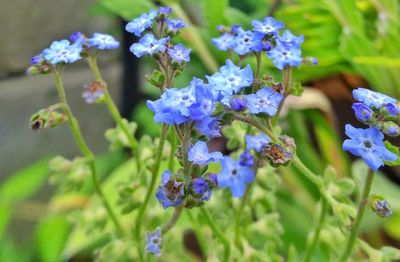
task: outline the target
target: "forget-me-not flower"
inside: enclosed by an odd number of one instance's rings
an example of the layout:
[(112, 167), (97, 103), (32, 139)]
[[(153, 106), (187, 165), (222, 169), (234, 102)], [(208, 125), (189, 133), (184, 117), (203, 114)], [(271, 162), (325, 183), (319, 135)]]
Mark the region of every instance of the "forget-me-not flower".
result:
[(168, 42), (169, 38), (169, 37), (158, 39), (155, 38), (153, 34), (145, 34), (139, 41), (139, 43), (134, 43), (130, 48), (130, 50), (135, 56), (140, 57), (144, 55), (152, 55), (166, 50), (166, 45), (164, 45)]
[(383, 94), (376, 92), (363, 88), (359, 87), (361, 88), (354, 89), (352, 93), (354, 98), (358, 101), (363, 103), (369, 107), (372, 107), (378, 109), (385, 104), (392, 103), (396, 104), (397, 100), (393, 98)]
[(165, 19), (165, 21), (167, 25), (169, 31), (171, 31), (175, 32), (188, 26), (189, 25), (185, 24), (181, 18), (177, 19), (169, 20), (171, 19)]
[(177, 206), (181, 205), (183, 201), (184, 191), (184, 182), (180, 182), (176, 180), (171, 171), (166, 170), (162, 175), (162, 179), (161, 184), (158, 189), (156, 195), (158, 201), (162, 204), (164, 209), (173, 206)]
[(374, 113), (369, 107), (362, 103), (355, 103), (351, 106), (354, 111), (356, 118), (360, 120), (361, 121), (367, 121), (371, 119)]
[(284, 23), (277, 21), (272, 17), (266, 17), (261, 21), (257, 20), (253, 20), (252, 23), (253, 27), (253, 31), (262, 33), (266, 35), (271, 34), (278, 34), (280, 29), (281, 30), (284, 26)]
[(190, 60), (190, 54), (191, 50), (190, 48), (186, 48), (183, 44), (177, 44), (172, 48), (168, 49), (167, 53), (173, 60), (180, 63), (181, 62), (189, 62)]
[(237, 35), (235, 38), (235, 46), (233, 49), (236, 53), (240, 55), (244, 55), (252, 51), (256, 52), (260, 52), (261, 51), (263, 47), (262, 40), (264, 38), (264, 34), (257, 32), (253, 32), (249, 30), (245, 32), (242, 28), (238, 28), (237, 31)]
[(226, 51), (235, 47), (236, 46), (235, 37), (234, 35), (224, 32), (221, 36), (212, 39), (212, 44), (214, 44), (217, 48), (218, 49), (222, 51)]
[(302, 59), (301, 54), (301, 50), (299, 46), (295, 46), (284, 44), (278, 41), (277, 42), (276, 47), (267, 52), (267, 54), (268, 58), (272, 59), (274, 64), (277, 69), (283, 70), (286, 66), (290, 66), (297, 67), (301, 65)]
[(283, 97), (280, 93), (274, 92), (271, 88), (267, 87), (266, 87), (262, 89), (261, 89), (255, 94), (251, 94), (246, 96), (247, 102), (247, 106), (250, 113), (255, 114), (261, 113), (265, 113), (269, 116), (274, 116), (277, 112), (280, 104), (283, 98)]
[(246, 135), (245, 138), (247, 151), (248, 150), (254, 149), (256, 152), (260, 152), (262, 148), (267, 146), (271, 141), (271, 139), (266, 135), (262, 133), (258, 134), (260, 135), (254, 136)]
[(126, 31), (133, 33), (137, 36), (140, 37), (142, 32), (149, 28), (152, 24), (157, 14), (158, 13), (154, 10), (150, 10), (148, 14), (146, 13), (142, 13), (139, 17), (134, 19), (129, 23), (125, 26)]
[(151, 253), (157, 256), (160, 256), (162, 239), (161, 236), (161, 228), (159, 227), (157, 227), (153, 233), (149, 232), (147, 232), (146, 237), (146, 252)]
[(63, 40), (59, 41), (55, 41), (51, 44), (49, 48), (44, 49), (41, 54), (41, 56), (52, 64), (57, 64), (62, 62), (65, 63), (72, 63), (80, 59), (81, 58), (80, 54), (82, 50), (81, 46), (77, 44), (72, 44), (67, 40)]
[(95, 33), (94, 33), (92, 38), (87, 39), (88, 47), (95, 47), (98, 49), (115, 49), (119, 47), (119, 42), (112, 36), (107, 34)]
[(206, 165), (211, 162), (216, 162), (220, 161), (223, 157), (222, 153), (218, 152), (213, 152), (209, 153), (208, 148), (206, 142), (202, 141), (198, 141), (195, 145), (190, 148), (188, 154), (188, 160), (196, 164), (201, 165)]

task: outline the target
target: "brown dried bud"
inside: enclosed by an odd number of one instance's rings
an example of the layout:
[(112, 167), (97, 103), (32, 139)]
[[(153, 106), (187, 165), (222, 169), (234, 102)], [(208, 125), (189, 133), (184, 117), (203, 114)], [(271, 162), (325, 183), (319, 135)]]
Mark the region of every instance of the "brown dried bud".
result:
[(281, 135), (279, 138), (282, 142), (286, 148), (287, 148), (291, 151), (294, 152), (296, 148), (295, 142), (293, 138), (286, 135)]
[(289, 151), (282, 147), (281, 145), (277, 144), (270, 144), (265, 147), (263, 147), (262, 152), (270, 161), (272, 165), (284, 165), (288, 163), (289, 161), (293, 159), (293, 153)]

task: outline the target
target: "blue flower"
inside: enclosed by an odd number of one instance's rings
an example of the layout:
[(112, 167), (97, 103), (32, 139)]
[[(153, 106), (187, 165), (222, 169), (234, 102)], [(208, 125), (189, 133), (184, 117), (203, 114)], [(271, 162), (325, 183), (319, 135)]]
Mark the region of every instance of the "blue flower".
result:
[(264, 147), (268, 146), (268, 145), (271, 141), (271, 139), (266, 135), (262, 133), (258, 134), (260, 135), (254, 136), (246, 135), (245, 138), (246, 142), (246, 146), (247, 150), (249, 150), (253, 149), (257, 152), (261, 152), (259, 151)]
[(186, 25), (181, 18), (172, 20), (168, 19), (165, 19), (165, 21), (167, 25), (169, 31), (171, 31), (175, 32), (186, 27), (187, 27), (187, 23)]
[(181, 205), (183, 201), (184, 191), (184, 182), (178, 182), (173, 176), (172, 172), (167, 170), (162, 175), (162, 181), (157, 191), (156, 196), (158, 200), (163, 206), (164, 209), (173, 206), (177, 206)]
[(207, 117), (200, 120), (196, 120), (195, 125), (196, 129), (202, 134), (206, 136), (210, 139), (212, 138), (219, 137), (221, 136), (220, 129), (218, 122), (219, 118), (215, 117)]
[(282, 43), (278, 41), (275, 47), (276, 48), (274, 48), (267, 52), (268, 58), (272, 59), (274, 64), (277, 69), (283, 70), (286, 66), (290, 66), (297, 67), (301, 65), (302, 60), (300, 47), (283, 44)]
[(179, 63), (183, 61), (188, 62), (190, 61), (190, 54), (191, 50), (190, 48), (186, 48), (183, 44), (176, 44), (172, 49), (168, 49), (167, 53), (174, 61), (179, 62)]
[(354, 111), (356, 118), (360, 120), (361, 121), (367, 121), (371, 119), (373, 115), (373, 112), (369, 107), (362, 103), (355, 103), (351, 106)]
[(167, 89), (161, 96), (161, 98), (155, 101), (147, 101), (147, 105), (154, 114), (154, 121), (158, 123), (162, 122), (170, 125), (175, 124), (180, 124), (186, 122), (190, 120), (190, 113), (189, 108), (195, 101), (194, 89), (190, 86), (183, 89), (171, 88)]
[(235, 45), (233, 49), (236, 53), (240, 55), (244, 55), (252, 51), (256, 52), (260, 52), (263, 49), (262, 40), (264, 38), (264, 34), (258, 32), (246, 31), (245, 31), (241, 28), (240, 27), (237, 31), (237, 35), (235, 38)]
[(277, 35), (278, 41), (278, 42), (287, 46), (290, 47), (300, 48), (300, 45), (303, 43), (304, 39), (303, 35), (301, 35), (297, 37), (290, 32), (289, 30), (285, 30), (282, 35), (282, 36)]
[(206, 143), (202, 141), (198, 141), (194, 146), (189, 149), (188, 156), (188, 160), (198, 165), (206, 165), (210, 163), (211, 162), (217, 162), (223, 158), (223, 157), (222, 153), (218, 152), (214, 152), (208, 153), (208, 148)]
[(252, 154), (248, 151), (246, 150), (240, 155), (239, 164), (243, 166), (252, 167), (254, 166), (254, 158)]
[(397, 155), (388, 150), (385, 146), (383, 141), (384, 135), (380, 131), (375, 128), (361, 129), (363, 128), (354, 128), (352, 125), (348, 124), (345, 127), (345, 133), (351, 139), (346, 139), (343, 144), (343, 149), (357, 156), (362, 157), (369, 167), (376, 171), (377, 171), (379, 167), (383, 166), (384, 164), (383, 160), (389, 161), (393, 161), (397, 159)]
[(100, 98), (101, 98), (104, 93), (105, 93), (105, 89), (101, 83), (97, 81), (94, 81), (89, 84), (84, 86), (85, 91), (83, 92), (82, 97), (83, 98), (84, 98), (86, 103), (91, 104), (95, 102)]
[(247, 100), (247, 105), (250, 113), (254, 114), (261, 113), (265, 113), (269, 116), (274, 116), (277, 112), (280, 104), (283, 98), (284, 97), (280, 94), (274, 91), (268, 87), (266, 87), (256, 92), (258, 93), (254, 94), (251, 94), (246, 96)]
[(209, 188), (209, 184), (208, 183), (203, 176), (199, 178), (193, 180), (193, 192), (200, 195), (204, 194)]
[(52, 64), (57, 64), (62, 62), (65, 63), (72, 63), (80, 59), (81, 57), (80, 55), (82, 48), (80, 45), (72, 44), (72, 46), (68, 40), (62, 40), (60, 41), (55, 41), (51, 44), (49, 48), (44, 49), (41, 54), (41, 56)]
[(236, 97), (231, 100), (230, 104), (233, 110), (238, 111), (242, 111), (246, 108), (247, 104), (247, 102), (245, 98), (238, 96), (240, 97)]
[(133, 33), (137, 36), (140, 37), (142, 32), (144, 31), (152, 25), (153, 21), (157, 14), (158, 13), (154, 10), (150, 10), (148, 14), (144, 13), (142, 13), (139, 17), (134, 19), (129, 23), (125, 26), (126, 31)]
[(239, 197), (243, 196), (244, 192), (245, 192), (246, 184), (253, 182), (255, 178), (255, 174), (253, 169), (249, 167), (240, 165), (238, 161), (231, 158), (226, 155), (221, 162), (222, 167), (222, 171), (217, 175), (218, 185), (221, 187), (230, 189), (233, 196), (235, 197)]
[(201, 120), (205, 118), (210, 117), (213, 113), (215, 108), (215, 104), (216, 100), (213, 94), (207, 85), (205, 85), (203, 81), (197, 78), (193, 78), (191, 84), (195, 90), (195, 94), (196, 102), (189, 107), (191, 119), (196, 120)]
[(34, 55), (31, 59), (31, 65), (36, 65), (40, 63), (40, 61), (41, 63), (43, 59), (42, 55), (36, 55), (35, 57)]
[(221, 36), (212, 39), (212, 44), (214, 44), (219, 50), (226, 51), (235, 47), (236, 44), (234, 40), (235, 40), (235, 36), (234, 36), (231, 34), (227, 33), (223, 33)]
[(159, 7), (159, 13), (161, 14), (165, 14), (167, 15), (171, 13), (172, 9), (173, 8), (167, 7)]
[(388, 103), (384, 105), (384, 109), (389, 115), (390, 116), (398, 116), (400, 111), (399, 106), (398, 108), (397, 104), (393, 103)]
[(253, 20), (252, 23), (253, 27), (253, 31), (262, 33), (266, 35), (271, 34), (278, 34), (279, 30), (280, 30), (284, 27), (284, 23), (277, 21), (272, 17), (267, 17), (262, 20), (263, 21)]
[(392, 121), (385, 121), (381, 127), (380, 128), (385, 134), (392, 137), (396, 137), (400, 135), (400, 129), (399, 125)]
[(70, 38), (71, 41), (75, 43), (76, 42), (82, 41), (86, 41), (86, 36), (82, 33), (78, 31), (73, 33), (72, 33), (69, 38)]
[(151, 253), (157, 256), (160, 256), (161, 246), (162, 241), (161, 234), (161, 228), (159, 227), (157, 227), (153, 233), (149, 232), (147, 232), (146, 237), (146, 252)]
[(383, 94), (376, 92), (363, 88), (359, 87), (361, 88), (354, 89), (352, 93), (353, 93), (353, 97), (358, 101), (363, 103), (369, 107), (373, 107), (377, 109), (378, 109), (385, 104), (392, 103), (396, 104), (397, 100), (393, 98)]
[(119, 42), (112, 36), (111, 35), (98, 33), (94, 33), (92, 38), (90, 38), (86, 41), (88, 41), (88, 47), (95, 47), (102, 50), (105, 49), (115, 49), (119, 47)]
[(142, 37), (139, 41), (139, 43), (134, 43), (130, 48), (130, 50), (135, 56), (140, 57), (144, 55), (152, 55), (156, 53), (162, 52), (166, 50), (166, 46), (164, 45), (168, 42), (169, 38), (169, 37), (159, 39), (159, 40), (155, 38), (153, 34), (146, 34), (146, 35)]
[(219, 71), (211, 76), (206, 76), (214, 94), (215, 95), (220, 94), (222, 97), (222, 102), (227, 105), (229, 105), (230, 99), (232, 94), (238, 93), (242, 88), (250, 86), (253, 82), (254, 77), (251, 69), (250, 65), (248, 65), (242, 69), (233, 64), (231, 60), (226, 60), (226, 65), (222, 66)]

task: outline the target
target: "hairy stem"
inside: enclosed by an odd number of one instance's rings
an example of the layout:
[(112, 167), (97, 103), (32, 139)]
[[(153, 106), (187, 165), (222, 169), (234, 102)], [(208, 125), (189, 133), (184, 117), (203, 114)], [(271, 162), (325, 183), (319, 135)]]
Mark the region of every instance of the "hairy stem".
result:
[(358, 235), (360, 226), (365, 210), (367, 204), (374, 176), (374, 172), (371, 168), (370, 170), (369, 168), (367, 177), (365, 183), (361, 199), (358, 208), (356, 217), (352, 225), (350, 234), (348, 238), (346, 248), (341, 257), (340, 261), (343, 261), (341, 262), (347, 261), (348, 258), (351, 254), (351, 252), (355, 243), (355, 241)]
[(211, 217), (211, 216), (205, 207), (201, 206), (200, 209), (200, 211), (203, 216), (208, 224), (215, 235), (220, 241), (223, 244), (224, 248), (224, 256), (222, 261), (226, 262), (229, 261), (230, 251), (230, 245), (228, 240), (214, 222), (214, 221)]
[(326, 200), (322, 198), (321, 201), (321, 211), (317, 226), (314, 232), (313, 238), (310, 245), (308, 247), (305, 252), (305, 255), (304, 262), (308, 262), (312, 260), (311, 259), (319, 239), (320, 233), (326, 217), (328, 209), (327, 208), (327, 204)]
[(181, 205), (177, 207), (176, 206), (174, 212), (172, 216), (168, 222), (162, 228), (162, 234), (164, 234), (166, 233), (175, 225), (182, 213), (183, 207), (183, 205)]
[(100, 198), (108, 214), (115, 226), (120, 235), (124, 235), (124, 232), (120, 222), (111, 207), (101, 187), (99, 178), (98, 177), (96, 171), (95, 157), (94, 155), (87, 145), (82, 135), (78, 122), (74, 116), (70, 108), (66, 97), (61, 75), (57, 70), (54, 75), (59, 98), (61, 103), (64, 105), (63, 108), (64, 113), (67, 115), (70, 128), (76, 143), (87, 160), (88, 161), (91, 172), (93, 183), (97, 194)]

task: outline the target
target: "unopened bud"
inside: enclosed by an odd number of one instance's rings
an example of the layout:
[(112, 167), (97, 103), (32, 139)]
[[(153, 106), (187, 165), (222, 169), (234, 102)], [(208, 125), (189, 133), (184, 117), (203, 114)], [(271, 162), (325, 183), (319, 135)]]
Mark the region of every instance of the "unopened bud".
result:
[(389, 204), (384, 198), (383, 196), (375, 195), (371, 198), (370, 205), (370, 206), (373, 212), (375, 212), (378, 216), (383, 217), (387, 217), (391, 215), (392, 213), (392, 211)]
[(30, 124), (31, 129), (36, 132), (40, 131), (41, 129), (48, 128), (53, 128), (64, 122), (65, 122), (66, 119), (64, 115), (50, 107), (46, 109), (43, 109), (39, 111), (31, 117)]
[(382, 131), (387, 135), (392, 137), (396, 137), (400, 135), (400, 129), (399, 125), (392, 121), (387, 121), (383, 123), (382, 127)]
[(262, 153), (268, 158), (272, 165), (285, 165), (289, 163), (289, 161), (293, 159), (293, 153), (289, 151), (282, 147), (281, 145), (277, 144), (268, 144), (267, 146), (262, 148)]

